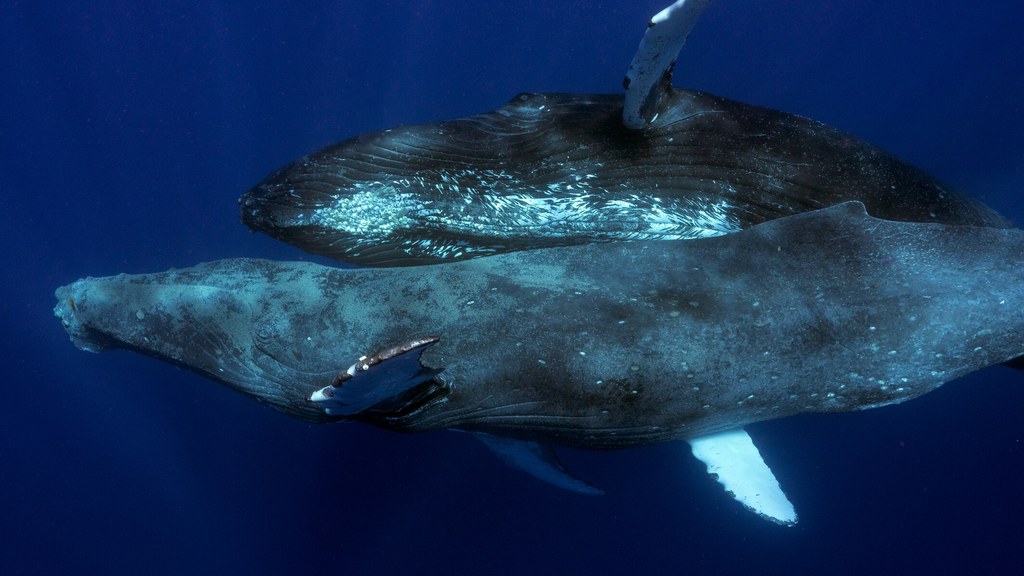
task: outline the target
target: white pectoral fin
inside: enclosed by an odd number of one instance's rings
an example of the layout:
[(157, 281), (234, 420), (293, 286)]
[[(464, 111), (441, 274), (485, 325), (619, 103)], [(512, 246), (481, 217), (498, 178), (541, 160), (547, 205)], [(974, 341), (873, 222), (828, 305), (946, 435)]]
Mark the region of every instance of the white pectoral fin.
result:
[(792, 503), (787, 499), (774, 475), (763, 459), (747, 432), (741, 428), (689, 440), (693, 455), (706, 464), (709, 474), (722, 484), (726, 491), (745, 507), (763, 518), (782, 525), (791, 526), (797, 523), (798, 518)]
[(643, 129), (659, 111), (660, 83), (671, 84), (671, 75), (674, 63), (684, 44), (688, 35), (711, 0), (678, 0), (653, 17), (626, 74), (626, 90), (623, 114), (623, 123), (628, 129)]

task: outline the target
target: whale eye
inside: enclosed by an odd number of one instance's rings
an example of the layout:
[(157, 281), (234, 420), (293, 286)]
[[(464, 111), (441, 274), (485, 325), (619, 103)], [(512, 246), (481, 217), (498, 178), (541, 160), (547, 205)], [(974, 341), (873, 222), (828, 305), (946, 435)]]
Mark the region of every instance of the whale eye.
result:
[(303, 347), (308, 345), (307, 339), (296, 338), (296, 332), (294, 324), (296, 320), (282, 313), (271, 313), (258, 318), (254, 323), (251, 336), (254, 346), (262, 355), (286, 366), (294, 366), (302, 364), (304, 356)]
[(257, 327), (256, 334), (256, 340), (264, 342), (274, 337), (274, 331), (270, 325), (263, 323)]
[(273, 316), (270, 316), (259, 319), (254, 329), (252, 338), (256, 347), (271, 356), (275, 356), (274, 350), (278, 347), (281, 336), (282, 324), (281, 319)]

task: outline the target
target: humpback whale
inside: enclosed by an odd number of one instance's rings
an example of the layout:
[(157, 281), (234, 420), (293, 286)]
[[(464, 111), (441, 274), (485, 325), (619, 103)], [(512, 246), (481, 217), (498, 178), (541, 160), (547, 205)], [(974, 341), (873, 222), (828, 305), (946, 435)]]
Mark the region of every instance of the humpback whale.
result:
[(315, 422), (351, 420), (408, 432), (450, 428), (474, 433), (511, 463), (549, 482), (587, 494), (598, 490), (568, 473), (556, 460), (552, 444), (589, 449), (614, 449), (674, 440), (689, 440), (693, 452), (739, 501), (764, 517), (789, 525), (797, 515), (742, 427), (750, 423), (804, 413), (850, 411), (904, 402), (969, 372), (1024, 355), (1024, 230), (890, 221), (868, 215), (862, 203), (849, 202), (756, 225), (738, 233), (697, 240), (616, 242), (530, 250), (422, 267), (338, 269), (311, 264), (242, 259), (219, 261), (162, 273), (83, 279), (57, 289), (55, 313), (77, 346), (94, 352), (121, 347), (171, 362), (222, 383), (294, 417)]
[(845, 133), (809, 119), (671, 86), (675, 60), (690, 30), (710, 0), (680, 0), (654, 17), (628, 70), (625, 95), (555, 94), (521, 94), (493, 112), (433, 124), (404, 126), (360, 136), (320, 150), (274, 172), (240, 198), (242, 221), (251, 228), (318, 254), (363, 265), (388, 266), (437, 263), (526, 249), (618, 240), (691, 239), (731, 233), (771, 219), (854, 200), (864, 203), (869, 213), (883, 219), (1004, 227), (1009, 224), (993, 211), (886, 152)]

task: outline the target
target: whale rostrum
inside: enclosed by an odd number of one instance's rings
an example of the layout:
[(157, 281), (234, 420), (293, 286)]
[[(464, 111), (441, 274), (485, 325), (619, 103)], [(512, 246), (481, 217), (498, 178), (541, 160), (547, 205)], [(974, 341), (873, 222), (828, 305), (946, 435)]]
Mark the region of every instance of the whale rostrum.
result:
[[(810, 412), (840, 412), (887, 405), (914, 398), (964, 374), (1024, 355), (1024, 270), (1019, 265), (1024, 233), (1015, 229), (888, 221), (869, 216), (861, 203), (852, 202), (760, 224), (738, 233), (700, 240), (605, 243), (514, 252), (491, 257), (423, 267), (336, 269), (305, 263), (240, 259), (219, 261), (162, 273), (84, 279), (58, 289), (56, 313), (78, 347), (90, 350), (125, 348), (177, 364), (225, 384), (290, 415), (310, 421), (354, 420), (402, 431), (453, 429), (488, 434), (504, 455), (514, 454), (521, 468), (571, 488), (575, 479), (559, 472), (550, 444), (606, 450), (680, 439), (712, 439), (697, 451), (726, 484), (751, 473), (714, 459), (751, 452), (737, 436), (746, 424)], [(785, 524), (796, 520), (757, 500), (745, 504)], [(767, 477), (748, 491), (757, 496), (774, 480), (766, 467)]]

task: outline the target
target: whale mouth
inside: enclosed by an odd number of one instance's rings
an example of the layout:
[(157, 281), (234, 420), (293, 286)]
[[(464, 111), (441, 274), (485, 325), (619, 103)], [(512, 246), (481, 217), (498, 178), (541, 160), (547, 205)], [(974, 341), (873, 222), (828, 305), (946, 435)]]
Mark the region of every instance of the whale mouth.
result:
[(57, 303), (53, 309), (54, 316), (60, 319), (62, 324), (75, 346), (82, 350), (99, 353), (108, 350), (121, 347), (117, 340), (101, 331), (94, 328), (79, 315), (78, 303), (83, 298), (87, 285), (87, 280), (79, 280), (71, 284), (59, 287), (55, 292)]
[(318, 186), (316, 182), (308, 182), (301, 186), (292, 183), (288, 180), (278, 180), (279, 176), (275, 173), (265, 181), (255, 186), (238, 199), (241, 216), (241, 220), (248, 228), (274, 236), (289, 229), (302, 226), (306, 216), (327, 206), (328, 195), (317, 191)]
[(252, 371), (244, 367), (245, 351), (230, 340), (227, 327), (219, 325), (215, 320), (223, 317), (235, 327), (248, 325), (251, 314), (244, 301), (230, 287), (184, 279), (175, 282), (173, 271), (157, 277), (126, 275), (84, 278), (56, 289), (54, 313), (76, 346), (86, 351), (101, 352), (113, 349), (127, 349), (168, 361), (190, 369), (214, 375), (236, 373), (237, 379), (250, 379)]
[[(288, 275), (264, 260), (225, 260), (162, 273), (85, 278), (55, 289), (56, 304), (53, 311), (77, 348), (93, 352), (122, 349), (152, 357), (206, 377), (293, 416), (311, 422), (335, 421), (307, 399), (314, 390), (327, 385), (338, 369), (331, 354), (321, 354), (317, 351), (337, 345), (339, 339), (312, 333), (296, 341), (272, 330), (283, 325), (280, 317), (264, 314), (258, 300), (262, 293), (252, 287), (284, 280)], [(316, 290), (316, 277), (293, 286), (299, 290)]]

